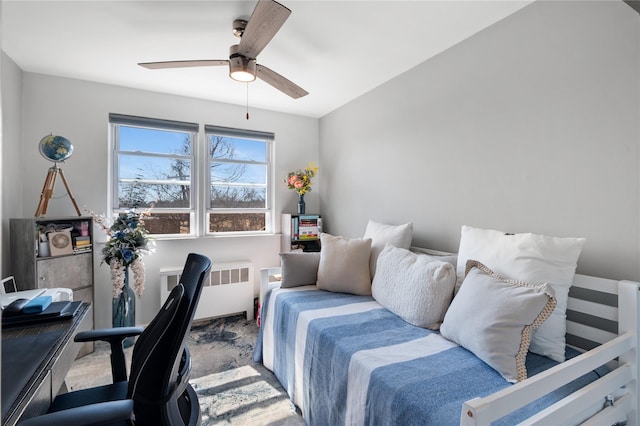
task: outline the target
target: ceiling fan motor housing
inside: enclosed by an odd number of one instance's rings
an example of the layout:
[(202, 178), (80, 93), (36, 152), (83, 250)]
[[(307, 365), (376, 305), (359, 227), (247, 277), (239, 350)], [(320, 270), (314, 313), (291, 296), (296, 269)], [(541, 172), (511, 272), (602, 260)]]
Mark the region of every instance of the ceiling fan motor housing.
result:
[(256, 60), (248, 58), (238, 53), (238, 45), (233, 45), (230, 47), (229, 68), (229, 76), (236, 81), (245, 82), (250, 82), (256, 80)]

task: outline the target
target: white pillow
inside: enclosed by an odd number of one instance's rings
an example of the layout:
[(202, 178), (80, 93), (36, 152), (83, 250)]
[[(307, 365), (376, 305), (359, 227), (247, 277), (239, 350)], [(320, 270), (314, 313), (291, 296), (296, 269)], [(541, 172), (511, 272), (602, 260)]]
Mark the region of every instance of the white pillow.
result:
[(369, 268), (369, 260), (371, 248), (371, 239), (350, 239), (323, 233), (321, 237), (321, 246), (320, 259), (317, 276), (317, 287), (323, 290), (360, 295), (371, 295), (371, 280)]
[(413, 247), (413, 245), (410, 249), (412, 252), (427, 256), (433, 260), (438, 260), (452, 264), (456, 269), (457, 265), (457, 254), (453, 253), (436, 251), (436, 250), (429, 249), (418, 247)]
[(413, 227), (411, 222), (400, 225), (389, 225), (376, 222), (369, 220), (363, 238), (371, 238), (372, 241), (370, 263), (370, 271), (371, 277), (375, 277), (376, 267), (376, 263), (379, 255), (386, 245), (389, 244), (399, 248), (409, 249), (411, 244), (413, 233)]
[(534, 284), (548, 283), (554, 288), (557, 305), (551, 317), (535, 331), (531, 342), (530, 351), (550, 358), (561, 363), (565, 360), (566, 313), (569, 289), (573, 282), (578, 258), (585, 242), (585, 238), (560, 238), (528, 233), (508, 234), (501, 231), (480, 229), (467, 226), (462, 226), (461, 237), (457, 265), (458, 284), (462, 283), (466, 262), (470, 259), (477, 260), (501, 276)]
[(451, 301), (456, 280), (455, 268), (450, 263), (434, 260), (426, 255), (420, 255), (407, 250), (387, 245), (379, 255), (377, 263), (377, 271), (372, 284), (372, 295), (380, 304), (409, 323), (420, 327), (433, 329), (437, 330)]
[(479, 262), (470, 260), (468, 264), (470, 269), (459, 292), (455, 297), (446, 313), (440, 331), (443, 336), (464, 347), (497, 371), (507, 380), (513, 383), (528, 378), (525, 363), (532, 332), (551, 315), (556, 302), (553, 296), (553, 289), (547, 284), (536, 286), (519, 281), (504, 279)]

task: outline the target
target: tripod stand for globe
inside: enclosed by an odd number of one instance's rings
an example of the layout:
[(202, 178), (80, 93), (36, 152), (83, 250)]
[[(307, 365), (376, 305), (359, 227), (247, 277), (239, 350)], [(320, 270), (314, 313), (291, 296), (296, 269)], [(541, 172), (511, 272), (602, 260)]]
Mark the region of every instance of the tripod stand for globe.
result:
[(54, 162), (53, 166), (49, 168), (35, 215), (37, 217), (46, 215), (49, 202), (53, 196), (56, 179), (60, 176), (78, 216), (81, 215), (79, 208), (72, 194), (62, 169), (58, 167), (58, 162), (62, 162), (69, 158), (73, 152), (73, 146), (67, 138), (51, 134), (42, 138), (39, 143), (39, 150), (42, 156), (48, 160)]
[(48, 160), (54, 162), (62, 162), (69, 158), (73, 153), (73, 145), (68, 139), (62, 136), (52, 135), (52, 134), (42, 138), (39, 143), (39, 150), (42, 156)]

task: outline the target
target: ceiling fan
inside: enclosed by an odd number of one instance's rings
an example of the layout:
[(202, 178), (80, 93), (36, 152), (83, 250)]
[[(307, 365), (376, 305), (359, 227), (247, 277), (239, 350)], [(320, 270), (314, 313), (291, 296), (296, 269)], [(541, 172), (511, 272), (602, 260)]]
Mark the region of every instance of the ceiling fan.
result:
[(305, 96), (308, 92), (276, 72), (256, 62), (257, 57), (279, 30), (291, 13), (290, 9), (273, 0), (259, 0), (251, 16), (248, 21), (238, 19), (233, 22), (233, 34), (240, 38), (239, 44), (231, 45), (229, 59), (199, 60), (185, 60), (139, 63), (138, 65), (150, 69), (158, 69), (229, 65), (229, 76), (236, 81), (245, 82), (254, 81), (257, 77), (295, 99)]

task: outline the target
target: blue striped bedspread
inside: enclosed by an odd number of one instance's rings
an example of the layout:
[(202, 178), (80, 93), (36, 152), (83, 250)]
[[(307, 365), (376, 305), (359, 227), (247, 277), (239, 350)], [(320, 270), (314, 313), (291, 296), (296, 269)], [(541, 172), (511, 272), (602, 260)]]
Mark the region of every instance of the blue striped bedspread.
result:
[[(469, 399), (486, 396), (511, 385), (495, 371), (467, 350), (445, 339), (435, 332), (410, 325), (368, 297), (320, 291), (314, 285), (294, 288), (273, 290), (266, 299), (262, 314), (262, 323), (253, 358), (274, 373), (292, 400), (301, 410), (307, 425), (459, 425), (462, 404)], [(515, 424), (573, 391), (598, 378), (598, 374), (593, 372), (500, 420), (497, 424)], [(527, 358), (527, 369), (530, 376), (557, 364), (548, 358), (530, 354)]]

